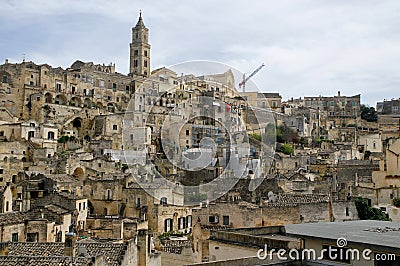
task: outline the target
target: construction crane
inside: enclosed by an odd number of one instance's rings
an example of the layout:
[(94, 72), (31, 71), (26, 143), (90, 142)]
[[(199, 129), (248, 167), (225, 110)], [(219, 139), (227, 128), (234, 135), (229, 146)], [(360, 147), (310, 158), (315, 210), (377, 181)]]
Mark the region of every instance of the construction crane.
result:
[(256, 69), (255, 69), (247, 78), (245, 74), (243, 74), (243, 79), (239, 84), (239, 88), (243, 88), (243, 92), (245, 92), (245, 88), (246, 82), (262, 69), (265, 65), (264, 63), (261, 65)]

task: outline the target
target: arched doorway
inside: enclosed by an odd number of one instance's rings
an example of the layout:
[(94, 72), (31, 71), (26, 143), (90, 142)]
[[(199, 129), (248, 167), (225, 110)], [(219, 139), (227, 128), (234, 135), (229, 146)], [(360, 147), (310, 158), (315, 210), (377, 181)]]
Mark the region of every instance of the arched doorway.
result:
[(53, 98), (52, 94), (48, 92), (48, 93), (45, 94), (45, 102), (48, 103), (53, 103)]
[(64, 95), (60, 94), (55, 97), (55, 102), (56, 104), (65, 105), (67, 104), (67, 99)]

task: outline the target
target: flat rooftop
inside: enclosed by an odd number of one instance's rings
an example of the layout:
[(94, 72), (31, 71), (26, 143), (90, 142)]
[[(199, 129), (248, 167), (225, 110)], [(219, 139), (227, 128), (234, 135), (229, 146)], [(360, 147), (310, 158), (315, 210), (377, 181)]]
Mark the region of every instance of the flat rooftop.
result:
[(339, 238), (345, 238), (348, 242), (365, 244), (395, 248), (400, 248), (400, 223), (387, 221), (363, 220), (357, 221), (335, 222), (295, 224), (285, 225), (286, 235), (304, 238), (316, 238), (336, 240)]

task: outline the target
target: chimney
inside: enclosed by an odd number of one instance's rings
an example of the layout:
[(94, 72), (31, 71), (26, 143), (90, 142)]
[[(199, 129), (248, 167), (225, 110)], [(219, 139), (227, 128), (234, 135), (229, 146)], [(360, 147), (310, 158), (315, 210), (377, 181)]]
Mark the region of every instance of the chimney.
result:
[(76, 255), (76, 234), (73, 232), (67, 232), (65, 236), (64, 253), (65, 256), (71, 257), (75, 257)]
[(8, 59), (5, 59), (5, 64), (8, 64), (9, 63)]
[(340, 98), (341, 94), (340, 96), (340, 91), (338, 91), (338, 95)]

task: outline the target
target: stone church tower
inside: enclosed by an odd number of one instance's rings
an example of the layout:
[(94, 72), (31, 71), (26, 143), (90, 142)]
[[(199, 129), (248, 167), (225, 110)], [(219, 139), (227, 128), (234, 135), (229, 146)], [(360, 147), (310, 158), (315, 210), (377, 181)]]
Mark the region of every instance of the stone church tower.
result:
[(144, 25), (141, 12), (140, 11), (140, 16), (136, 26), (132, 28), (132, 42), (130, 45), (130, 73), (133, 75), (138, 75), (146, 77), (150, 76), (150, 45), (148, 42), (148, 30)]

